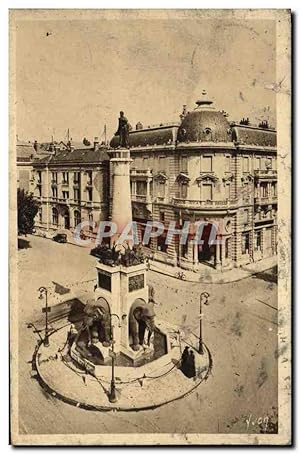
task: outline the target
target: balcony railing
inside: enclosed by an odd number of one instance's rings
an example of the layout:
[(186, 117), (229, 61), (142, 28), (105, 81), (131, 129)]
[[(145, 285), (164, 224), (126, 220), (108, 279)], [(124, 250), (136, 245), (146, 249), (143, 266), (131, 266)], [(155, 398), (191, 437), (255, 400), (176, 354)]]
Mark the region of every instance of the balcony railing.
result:
[(194, 208), (200, 207), (211, 208), (226, 208), (232, 205), (238, 204), (236, 199), (232, 200), (220, 200), (222, 201), (214, 200), (208, 200), (204, 201), (198, 200), (190, 200), (178, 198), (173, 198), (173, 205), (178, 206)]
[(142, 170), (133, 168), (132, 170), (131, 168), (130, 175), (132, 177), (145, 177), (152, 178), (153, 176), (152, 170), (148, 169), (144, 169)]
[(276, 179), (277, 177), (277, 170), (275, 169), (265, 169), (263, 170), (255, 170), (254, 173), (255, 178), (260, 179), (269, 179), (267, 178)]
[(132, 201), (146, 203), (151, 203), (151, 197), (147, 197), (147, 195), (132, 194), (131, 197)]
[(267, 204), (277, 203), (278, 198), (277, 197), (277, 196), (272, 195), (269, 196), (259, 197), (255, 197), (254, 202), (256, 204), (262, 205)]

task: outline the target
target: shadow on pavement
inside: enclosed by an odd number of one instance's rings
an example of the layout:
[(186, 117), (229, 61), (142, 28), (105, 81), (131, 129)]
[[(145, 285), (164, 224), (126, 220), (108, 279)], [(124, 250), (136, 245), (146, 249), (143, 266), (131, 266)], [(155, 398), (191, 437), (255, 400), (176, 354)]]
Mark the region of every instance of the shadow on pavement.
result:
[(278, 273), (278, 269), (277, 265), (274, 267), (264, 271), (253, 274), (252, 278), (256, 279), (260, 279), (265, 281), (268, 282), (277, 283), (278, 278), (277, 271)]

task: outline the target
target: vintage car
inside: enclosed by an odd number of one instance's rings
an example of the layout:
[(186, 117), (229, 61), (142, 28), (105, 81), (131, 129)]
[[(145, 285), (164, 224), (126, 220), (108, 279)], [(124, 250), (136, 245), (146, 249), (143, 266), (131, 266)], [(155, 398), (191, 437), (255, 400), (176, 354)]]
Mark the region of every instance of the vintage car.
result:
[(59, 243), (67, 243), (67, 235), (62, 233), (60, 233), (56, 234), (53, 238), (53, 240)]

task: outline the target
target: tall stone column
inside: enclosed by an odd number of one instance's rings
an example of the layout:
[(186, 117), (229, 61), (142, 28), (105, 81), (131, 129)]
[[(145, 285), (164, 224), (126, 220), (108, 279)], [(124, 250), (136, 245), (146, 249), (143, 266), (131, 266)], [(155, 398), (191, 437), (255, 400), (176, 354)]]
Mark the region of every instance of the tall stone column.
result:
[(112, 183), (113, 187), (112, 192), (112, 222), (116, 224), (117, 228), (117, 232), (111, 239), (111, 244), (113, 244), (120, 236), (126, 226), (130, 223), (132, 223), (132, 213), (130, 187), (130, 162), (132, 161), (129, 150), (125, 148), (120, 148), (116, 150), (108, 152), (111, 157), (110, 160), (112, 171)]

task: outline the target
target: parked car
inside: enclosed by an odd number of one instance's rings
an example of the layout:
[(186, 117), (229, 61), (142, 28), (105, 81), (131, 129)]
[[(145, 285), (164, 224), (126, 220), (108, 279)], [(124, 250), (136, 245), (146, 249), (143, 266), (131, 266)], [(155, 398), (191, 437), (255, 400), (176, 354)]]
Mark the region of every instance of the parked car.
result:
[(65, 234), (56, 234), (53, 238), (53, 240), (59, 243), (67, 243), (67, 235)]

